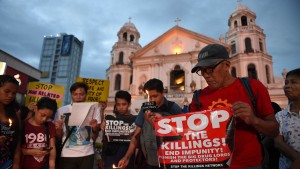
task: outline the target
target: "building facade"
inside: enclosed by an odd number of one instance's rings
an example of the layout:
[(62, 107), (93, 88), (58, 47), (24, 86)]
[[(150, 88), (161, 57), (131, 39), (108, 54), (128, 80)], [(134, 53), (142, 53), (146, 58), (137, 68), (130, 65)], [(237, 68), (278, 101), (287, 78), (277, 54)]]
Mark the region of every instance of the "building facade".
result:
[(63, 105), (70, 104), (71, 100), (69, 89), (79, 75), (81, 64), (83, 49), (84, 42), (80, 40), (73, 35), (69, 35), (64, 33), (62, 33), (55, 36), (45, 36), (44, 38), (42, 50), (40, 60), (39, 68), (42, 72), (40, 81), (42, 82), (65, 86)]
[(41, 76), (41, 71), (24, 62), (20, 60), (8, 53), (2, 50), (0, 50), (0, 67), (1, 71), (0, 74), (5, 74), (10, 75), (15, 77), (19, 83), (18, 94), (17, 92), (16, 98), (17, 102), (23, 105), (25, 104), (25, 97), (27, 89), (27, 86), (29, 82), (39, 81), (39, 80)]
[[(146, 101), (143, 93), (141, 90), (144, 83), (151, 78), (157, 78), (163, 81), (165, 88), (167, 98), (178, 103), (181, 106), (186, 98), (190, 103), (195, 89), (200, 89), (206, 87), (207, 85), (203, 77), (191, 73), (191, 70), (197, 62), (198, 54), (201, 49), (209, 44), (217, 43), (226, 47), (230, 53), (231, 69), (231, 74), (236, 77), (251, 77), (259, 80), (267, 87), (271, 97), (271, 100), (277, 102), (282, 108), (288, 104), (282, 88), (283, 84), (283, 78), (274, 76), (272, 56), (267, 52), (266, 45), (266, 37), (262, 28), (255, 23), (256, 14), (247, 7), (239, 3), (237, 7), (229, 17), (228, 21), (229, 27), (227, 32), (217, 40), (187, 29), (177, 25), (173, 27), (161, 35), (145, 46), (139, 49), (133, 50), (126, 54), (127, 63), (131, 63), (126, 72), (119, 69), (113, 69), (119, 65), (112, 61), (107, 73), (107, 77), (110, 81), (111, 98), (109, 101), (113, 102), (112, 98), (117, 90), (129, 90), (133, 97), (131, 109), (137, 112), (141, 105), (141, 102)], [(129, 20), (120, 30), (126, 30), (130, 27), (134, 27), (136, 32), (138, 32), (134, 25)], [(114, 45), (112, 51), (119, 51), (118, 46)], [(122, 50), (126, 51), (128, 46), (123, 46)], [(132, 80), (128, 80), (127, 76), (132, 76)], [(116, 55), (112, 55), (113, 61)], [(115, 86), (121, 86), (116, 89)]]

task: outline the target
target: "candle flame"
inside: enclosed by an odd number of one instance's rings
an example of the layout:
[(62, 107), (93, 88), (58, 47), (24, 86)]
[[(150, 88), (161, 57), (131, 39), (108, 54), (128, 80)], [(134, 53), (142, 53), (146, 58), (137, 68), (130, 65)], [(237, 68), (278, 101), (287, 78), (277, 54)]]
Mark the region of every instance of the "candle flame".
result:
[(12, 125), (12, 121), (9, 117), (8, 121), (9, 119), (9, 127), (13, 126)]
[(113, 164), (112, 168), (114, 168), (118, 169), (120, 167), (115, 166), (115, 164)]

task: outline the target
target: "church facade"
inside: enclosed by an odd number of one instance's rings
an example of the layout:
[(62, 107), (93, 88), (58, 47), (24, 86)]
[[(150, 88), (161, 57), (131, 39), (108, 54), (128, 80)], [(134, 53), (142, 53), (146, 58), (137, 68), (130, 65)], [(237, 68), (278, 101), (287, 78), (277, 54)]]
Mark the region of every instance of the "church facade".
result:
[(197, 62), (198, 54), (201, 49), (207, 45), (217, 43), (225, 46), (228, 50), (230, 54), (231, 68), (231, 74), (236, 77), (251, 77), (259, 80), (267, 87), (271, 97), (271, 100), (277, 103), (282, 107), (287, 106), (287, 100), (282, 89), (283, 85), (283, 78), (274, 76), (272, 56), (267, 52), (266, 43), (266, 37), (262, 28), (255, 23), (256, 14), (247, 7), (240, 3), (229, 17), (228, 22), (229, 27), (225, 36), (222, 36), (217, 40), (181, 27), (177, 25), (173, 27), (143, 47), (139, 44), (140, 34), (135, 26), (130, 20), (122, 27), (118, 33), (118, 40), (112, 48), (110, 66), (107, 70), (106, 75), (110, 81), (109, 102), (107, 110), (112, 110), (115, 93), (119, 90), (125, 90), (130, 92), (132, 96), (132, 110), (137, 112), (143, 102), (147, 100), (142, 90), (143, 83), (152, 78), (157, 78), (163, 81), (165, 88), (166, 97), (182, 106), (186, 100), (191, 101), (194, 90), (206, 87), (207, 85), (203, 77), (191, 73), (191, 70)]

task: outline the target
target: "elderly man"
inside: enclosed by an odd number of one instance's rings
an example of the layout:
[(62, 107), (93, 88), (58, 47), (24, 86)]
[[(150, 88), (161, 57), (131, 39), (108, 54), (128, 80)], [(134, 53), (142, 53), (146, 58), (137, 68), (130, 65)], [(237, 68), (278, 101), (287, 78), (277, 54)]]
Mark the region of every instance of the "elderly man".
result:
[(258, 169), (262, 168), (261, 164), (262, 160), (262, 153), (260, 141), (257, 136), (260, 134), (274, 137), (278, 135), (278, 125), (276, 121), (268, 92), (262, 83), (254, 79), (250, 79), (250, 83), (256, 102), (256, 114), (254, 110), (247, 92), (238, 78), (233, 77), (230, 73), (230, 67), (231, 63), (229, 60), (229, 56), (228, 52), (224, 46), (217, 44), (209, 44), (200, 51), (198, 58), (198, 62), (194, 67), (191, 72), (203, 77), (207, 81), (208, 86), (202, 90), (199, 94), (198, 100), (201, 106), (198, 106), (194, 99), (190, 105), (190, 111), (192, 112), (204, 110), (222, 106), (230, 106), (236, 119), (235, 144), (230, 168), (245, 168)]

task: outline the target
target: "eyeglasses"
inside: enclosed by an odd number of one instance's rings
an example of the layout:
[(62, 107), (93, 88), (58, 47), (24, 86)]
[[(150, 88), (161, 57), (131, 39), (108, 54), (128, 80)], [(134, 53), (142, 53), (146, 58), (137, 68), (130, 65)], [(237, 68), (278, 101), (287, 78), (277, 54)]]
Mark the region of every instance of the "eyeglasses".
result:
[(215, 68), (225, 60), (223, 60), (219, 62), (215, 65), (211, 67), (201, 68), (199, 68), (196, 72), (199, 76), (203, 76), (205, 72), (207, 74), (212, 74)]

